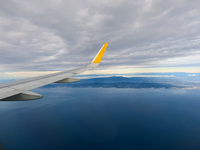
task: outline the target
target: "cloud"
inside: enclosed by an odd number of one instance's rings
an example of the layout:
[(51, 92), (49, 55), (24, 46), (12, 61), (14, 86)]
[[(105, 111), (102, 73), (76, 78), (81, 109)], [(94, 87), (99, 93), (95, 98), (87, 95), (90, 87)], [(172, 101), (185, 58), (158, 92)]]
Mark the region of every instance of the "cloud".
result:
[[(196, 56), (200, 54), (200, 1), (196, 0), (186, 1), (188, 0), (171, 0), (167, 1), (151, 0), (143, 0), (139, 1), (135, 0), (130, 1), (126, 0), (99, 0), (95, 1), (89, 0), (71, 0), (67, 1), (61, 0), (32, 0), (28, 1), (24, 0), (1, 0), (0, 11), (0, 72), (6, 72), (11, 71), (15, 72), (34, 71), (48, 71), (65, 70), (84, 65), (91, 61), (100, 48), (105, 42), (109, 42), (108, 49), (104, 57), (103, 62), (98, 69), (103, 69), (114, 68), (120, 66), (127, 67), (131, 66), (134, 67), (170, 67), (184, 65), (196, 65), (200, 64), (200, 58), (197, 59)], [(194, 55), (195, 61), (190, 60)]]
[(193, 77), (198, 75), (195, 74), (190, 74), (187, 76), (192, 76)]

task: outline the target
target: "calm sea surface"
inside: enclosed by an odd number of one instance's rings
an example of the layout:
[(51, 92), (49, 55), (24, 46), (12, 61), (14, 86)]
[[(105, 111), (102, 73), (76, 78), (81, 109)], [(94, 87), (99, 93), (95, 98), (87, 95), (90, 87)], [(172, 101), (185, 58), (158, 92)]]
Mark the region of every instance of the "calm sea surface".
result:
[(5, 150), (55, 150), (75, 150), (79, 149), (83, 150), (114, 149), (128, 150), (155, 149), (176, 149), (200, 150), (200, 90), (148, 89), (104, 89), (100, 88), (96, 89), (69, 88), (51, 89), (44, 89), (40, 88), (33, 91), (44, 95), (43, 99), (39, 100), (19, 102), (0, 102), (0, 145)]

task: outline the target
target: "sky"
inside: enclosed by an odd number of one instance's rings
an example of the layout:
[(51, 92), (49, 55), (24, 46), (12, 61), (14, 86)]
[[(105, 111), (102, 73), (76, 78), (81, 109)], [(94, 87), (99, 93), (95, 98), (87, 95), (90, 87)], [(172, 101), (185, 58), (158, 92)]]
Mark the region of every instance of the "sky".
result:
[(0, 78), (28, 77), (51, 73), (58, 71), (63, 71), (87, 65), (93, 58), (105, 42), (110, 42), (101, 64), (95, 70), (85, 72), (85, 74), (120, 74), (158, 72), (179, 72), (200, 73), (200, 0), (132, 0), (53, 0), (0, 0)]

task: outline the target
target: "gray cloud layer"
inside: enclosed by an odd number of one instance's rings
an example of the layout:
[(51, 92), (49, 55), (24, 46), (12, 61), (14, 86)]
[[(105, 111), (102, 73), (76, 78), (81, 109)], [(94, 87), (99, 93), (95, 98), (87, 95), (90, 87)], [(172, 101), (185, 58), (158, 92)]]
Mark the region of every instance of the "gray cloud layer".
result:
[(163, 60), (174, 58), (200, 54), (200, 0), (169, 0), (165, 1), (157, 0), (94, 0), (67, 0), (69, 1), (60, 0), (0, 0), (0, 71), (21, 71), (56, 70), (65, 70), (68, 68), (80, 66), (86, 64), (91, 61), (104, 42), (109, 42), (109, 46), (103, 61), (102, 67), (122, 66), (154, 64)]

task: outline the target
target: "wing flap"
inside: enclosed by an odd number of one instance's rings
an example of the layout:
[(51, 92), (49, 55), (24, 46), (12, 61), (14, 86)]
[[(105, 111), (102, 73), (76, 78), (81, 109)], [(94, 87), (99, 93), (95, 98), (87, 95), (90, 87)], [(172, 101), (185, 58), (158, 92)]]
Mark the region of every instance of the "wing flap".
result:
[[(22, 91), (9, 88), (10, 90), (5, 92), (1, 94), (0, 95), (0, 100), (1, 100), (8, 97), (13, 96), (22, 92)], [(1, 92), (1, 88), (0, 90)]]
[(73, 78), (75, 77), (69, 77), (71, 78), (66, 78), (58, 81), (54, 83), (69, 83), (81, 81), (81, 79)]

